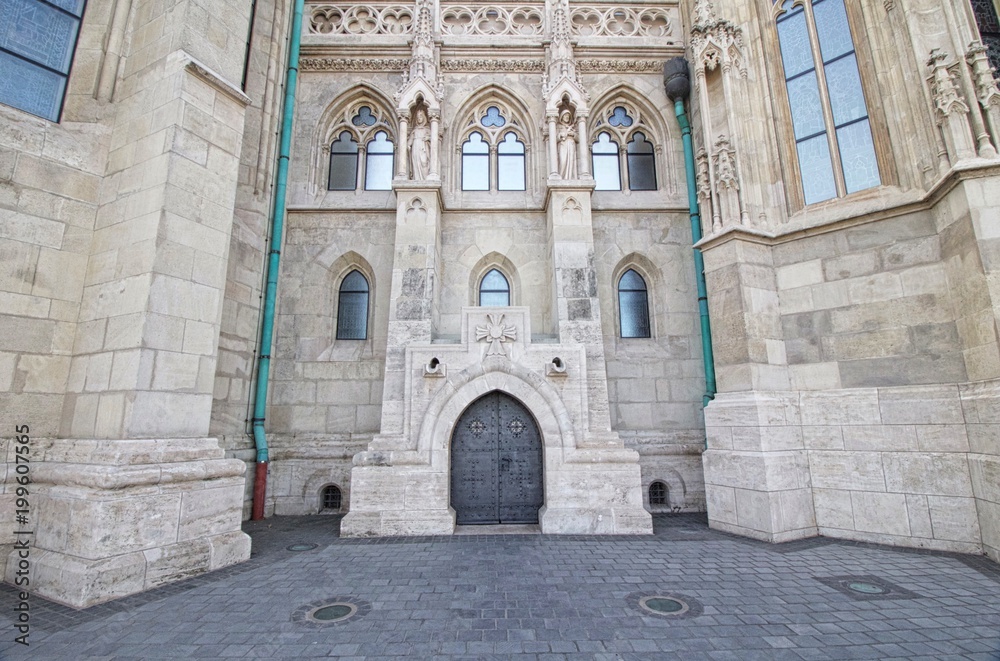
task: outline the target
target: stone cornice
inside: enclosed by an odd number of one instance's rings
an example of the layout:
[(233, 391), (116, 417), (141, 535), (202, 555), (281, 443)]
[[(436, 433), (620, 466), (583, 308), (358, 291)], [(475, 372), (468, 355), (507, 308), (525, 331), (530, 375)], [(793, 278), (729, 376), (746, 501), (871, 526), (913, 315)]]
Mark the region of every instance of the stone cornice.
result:
[(954, 167), (939, 179), (929, 191), (919, 197), (912, 198), (887, 207), (831, 220), (814, 226), (790, 228), (786, 231), (772, 232), (763, 231), (738, 225), (729, 226), (720, 232), (704, 238), (694, 246), (705, 251), (733, 240), (739, 240), (766, 245), (777, 245), (808, 237), (846, 229), (931, 209), (935, 206), (962, 181), (1000, 175), (1000, 163), (977, 160), (976, 162)]
[(251, 99), (238, 87), (228, 81), (221, 75), (217, 73), (184, 51), (179, 51), (178, 55), (183, 63), (185, 70), (204, 81), (221, 93), (245, 107), (251, 105)]

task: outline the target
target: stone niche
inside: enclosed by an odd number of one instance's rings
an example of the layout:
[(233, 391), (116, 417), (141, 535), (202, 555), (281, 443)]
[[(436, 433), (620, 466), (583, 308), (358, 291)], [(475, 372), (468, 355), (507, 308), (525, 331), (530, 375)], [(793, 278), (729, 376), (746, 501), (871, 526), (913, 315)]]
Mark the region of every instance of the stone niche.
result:
[[(367, 451), (355, 455), (351, 478), (352, 506), (342, 523), (341, 532), (346, 536), (453, 534), (456, 514), (450, 505), (450, 446), (454, 425), (465, 409), (478, 398), (494, 390), (518, 399), (531, 413), (539, 429), (543, 447), (544, 503), (538, 514), (542, 533), (569, 534), (632, 534), (652, 532), (651, 515), (644, 509), (638, 452), (625, 448), (616, 431), (588, 428), (589, 392), (585, 348), (582, 344), (532, 342), (528, 307), (462, 308), (462, 331), (459, 343), (410, 345), (405, 350), (405, 376), (401, 384), (404, 417), (403, 434), (377, 434)], [(387, 380), (387, 398), (393, 385)]]
[[(30, 587), (33, 593), (80, 609), (241, 562), (249, 558), (250, 538), (240, 530), (245, 466), (241, 460), (224, 458), (224, 452), (214, 438), (189, 439), (83, 440), (55, 439), (33, 441), (31, 459), (31, 524)], [(19, 559), (15, 550), (7, 561), (6, 582), (14, 583)]]

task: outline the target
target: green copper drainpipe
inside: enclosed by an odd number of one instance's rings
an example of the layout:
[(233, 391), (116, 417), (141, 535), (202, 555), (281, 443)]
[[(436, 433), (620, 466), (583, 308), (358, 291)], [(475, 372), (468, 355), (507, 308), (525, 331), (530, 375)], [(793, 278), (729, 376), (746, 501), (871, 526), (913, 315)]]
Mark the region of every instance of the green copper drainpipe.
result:
[(272, 346), (276, 296), (285, 209), (288, 169), (296, 90), (304, 0), (295, 0), (288, 53), (288, 62), (285, 95), (282, 110), (282, 123), (273, 210), (271, 220), (267, 277), (262, 324), (260, 338), (260, 346), (253, 418), (253, 436), (257, 452), (252, 507), (252, 520), (263, 519), (269, 455), (264, 427), (270, 358)]
[[(687, 60), (679, 56), (664, 63), (664, 84), (667, 95), (674, 104), (675, 114), (681, 129), (685, 161), (693, 244), (697, 244), (702, 238), (691, 130), (684, 103), (690, 92), (690, 83)], [(717, 390), (711, 334), (703, 256), (699, 248), (693, 248), (694, 257), (704, 365), (706, 379), (706, 391), (703, 397), (704, 407), (714, 398)]]

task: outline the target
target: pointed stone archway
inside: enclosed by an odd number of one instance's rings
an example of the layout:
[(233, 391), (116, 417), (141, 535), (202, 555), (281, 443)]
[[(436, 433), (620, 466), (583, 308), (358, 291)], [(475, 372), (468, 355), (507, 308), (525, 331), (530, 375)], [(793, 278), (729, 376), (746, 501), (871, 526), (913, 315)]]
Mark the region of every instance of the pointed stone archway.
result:
[(514, 398), (500, 391), (493, 391), (479, 398), (466, 409), (456, 423), (451, 441), (450, 504), (456, 515), (456, 525), (510, 524), (537, 524), (539, 509), (543, 506), (542, 445), (540, 432), (527, 408)]

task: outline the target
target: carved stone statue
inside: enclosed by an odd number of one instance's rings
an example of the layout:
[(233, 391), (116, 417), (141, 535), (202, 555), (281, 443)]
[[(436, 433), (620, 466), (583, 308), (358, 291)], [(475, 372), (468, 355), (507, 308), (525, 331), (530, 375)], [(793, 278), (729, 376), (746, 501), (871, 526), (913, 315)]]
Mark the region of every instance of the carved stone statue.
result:
[(409, 140), (409, 151), (412, 180), (424, 180), (428, 178), (430, 170), (430, 147), (431, 133), (426, 110), (422, 107), (418, 107), (415, 114)]
[(576, 141), (577, 133), (573, 125), (572, 113), (568, 110), (564, 110), (560, 115), (557, 132), (558, 150), (558, 168), (561, 179), (577, 179), (577, 148)]

